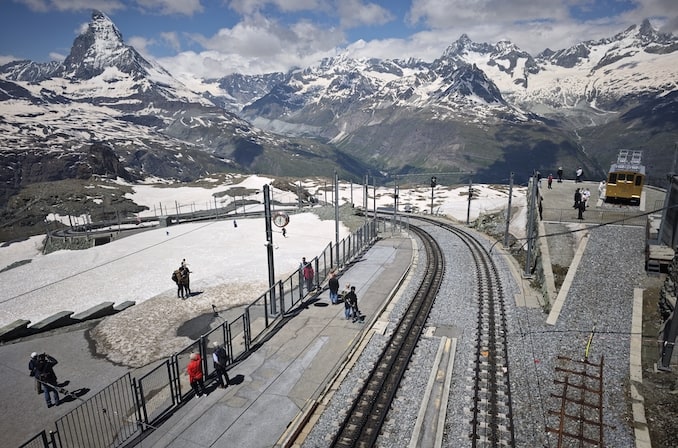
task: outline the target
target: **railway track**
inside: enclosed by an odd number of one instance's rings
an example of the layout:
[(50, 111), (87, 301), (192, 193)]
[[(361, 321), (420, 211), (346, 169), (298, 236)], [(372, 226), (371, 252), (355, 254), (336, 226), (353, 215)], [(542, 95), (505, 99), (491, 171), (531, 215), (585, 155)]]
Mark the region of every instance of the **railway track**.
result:
[(505, 298), (499, 273), (490, 255), (480, 241), (464, 230), (433, 219), (424, 219), (425, 221), (439, 226), (456, 235), (470, 251), (476, 268), (476, 277), (477, 323), (471, 372), (469, 380), (472, 384), (473, 396), (471, 426), (469, 435), (472, 447), (495, 447), (499, 446), (514, 447), (515, 443), (509, 374), (506, 313), (505, 315)]
[[(477, 291), (474, 298), (478, 304), (475, 350), (468, 380), (472, 385), (473, 399), (469, 407), (471, 416), (468, 434), (473, 447), (515, 446), (510, 393), (504, 297), (499, 274), (488, 252), (480, 242), (467, 232), (432, 219), (424, 219), (423, 222), (441, 227), (457, 236), (469, 250), (476, 265)], [(444, 270), (444, 257), (439, 246), (430, 234), (417, 225), (412, 225), (409, 229), (421, 238), (427, 255), (426, 273), (407, 311), (395, 330), (391, 339), (350, 408), (332, 442), (332, 447), (365, 447), (374, 446), (408, 364), (419, 339), (441, 284)]]
[(373, 446), (379, 434), (385, 419), (421, 334), (443, 278), (444, 268), (444, 254), (431, 235), (419, 228), (410, 228), (420, 237), (427, 255), (428, 264), (425, 275), (410, 305), (394, 331), (390, 341), (366, 380), (358, 396), (353, 403), (330, 446), (339, 448)]

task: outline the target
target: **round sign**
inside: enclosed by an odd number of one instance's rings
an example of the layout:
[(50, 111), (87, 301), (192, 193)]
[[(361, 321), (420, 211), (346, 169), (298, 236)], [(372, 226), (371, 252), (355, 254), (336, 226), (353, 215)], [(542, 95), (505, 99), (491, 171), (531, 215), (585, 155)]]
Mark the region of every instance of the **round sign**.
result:
[(287, 213), (281, 212), (277, 212), (273, 217), (273, 223), (278, 227), (285, 227), (289, 222), (289, 216)]

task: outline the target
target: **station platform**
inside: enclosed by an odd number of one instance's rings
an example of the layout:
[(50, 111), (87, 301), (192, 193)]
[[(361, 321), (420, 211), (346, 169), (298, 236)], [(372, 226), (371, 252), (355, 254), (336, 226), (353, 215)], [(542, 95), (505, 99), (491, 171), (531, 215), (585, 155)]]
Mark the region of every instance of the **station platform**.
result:
[(209, 384), (209, 395), (191, 399), (157, 428), (150, 432), (138, 445), (146, 448), (202, 446), (219, 447), (266, 447), (281, 446), (292, 423), (300, 414), (312, 408), (363, 336), (370, 329), (400, 285), (405, 282), (415, 253), (410, 237), (390, 237), (380, 240), (361, 257), (340, 274), (340, 291), (350, 284), (355, 286), (360, 310), (366, 317), (363, 323), (345, 319), (343, 303), (332, 305), (326, 288), (316, 295), (309, 295), (292, 317), (257, 350), (241, 362), (232, 366), (228, 373), (232, 384), (226, 389), (215, 388), (215, 384)]

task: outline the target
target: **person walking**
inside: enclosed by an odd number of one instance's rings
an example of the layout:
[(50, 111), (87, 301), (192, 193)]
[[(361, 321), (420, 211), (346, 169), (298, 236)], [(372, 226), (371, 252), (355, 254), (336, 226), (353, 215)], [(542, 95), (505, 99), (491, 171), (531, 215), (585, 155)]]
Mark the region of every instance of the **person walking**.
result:
[(39, 380), (36, 376), (36, 368), (37, 364), (38, 356), (37, 352), (31, 352), (30, 359), (28, 365), (29, 375), (35, 378), (36, 389), (38, 394), (42, 394), (43, 390), (42, 385)]
[(553, 175), (550, 173), (547, 178), (547, 185), (548, 189), (552, 189)]
[(562, 183), (563, 177), (563, 169), (560, 165), (557, 171), (558, 181), (556, 182), (561, 183)]
[(189, 376), (189, 382), (191, 386), (197, 397), (201, 397), (207, 394), (204, 384), (203, 378), (203, 374), (200, 355), (197, 353), (191, 353), (189, 362), (187, 366), (187, 372)]
[[(313, 267), (311, 263), (305, 263), (302, 272), (305, 283), (307, 289), (307, 293), (310, 293), (314, 288), (314, 271)], [(303, 258), (304, 263), (306, 258)]]
[[(57, 377), (53, 368), (58, 362), (55, 358), (45, 353), (37, 355), (37, 359), (35, 364), (34, 375), (41, 384), (44, 392), (44, 397), (48, 408), (50, 408), (54, 405), (59, 406), (60, 402), (59, 395), (57, 389)], [(54, 403), (52, 402), (52, 398), (54, 399)]]
[(575, 182), (577, 183), (581, 183), (583, 179), (582, 180), (583, 173), (583, 169), (580, 167), (578, 167), (575, 174), (576, 174), (576, 177)]
[(339, 282), (336, 272), (332, 271), (330, 278), (328, 282), (330, 300), (332, 304), (338, 304), (338, 300)]
[(220, 388), (225, 389), (230, 383), (230, 379), (227, 373), (228, 355), (225, 348), (216, 341), (213, 343), (214, 351), (212, 356), (213, 358), (213, 364), (215, 371), (218, 383)]

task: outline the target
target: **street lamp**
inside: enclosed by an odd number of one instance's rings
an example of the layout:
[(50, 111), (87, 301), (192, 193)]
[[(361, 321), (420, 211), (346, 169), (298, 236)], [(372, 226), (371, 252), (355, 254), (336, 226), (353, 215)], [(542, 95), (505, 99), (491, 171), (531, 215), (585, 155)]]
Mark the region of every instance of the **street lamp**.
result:
[(431, 179), (431, 204), (430, 211), (431, 215), (433, 215), (434, 197), (434, 188), (436, 187), (437, 183), (437, 178), (434, 176), (432, 176)]
[(275, 288), (274, 289), (275, 281), (273, 248), (272, 221), (269, 185), (265, 184), (263, 188), (264, 194), (265, 227), (266, 233), (266, 241), (268, 265), (269, 289), (271, 296), (271, 312), (273, 315), (277, 315), (276, 299)]

